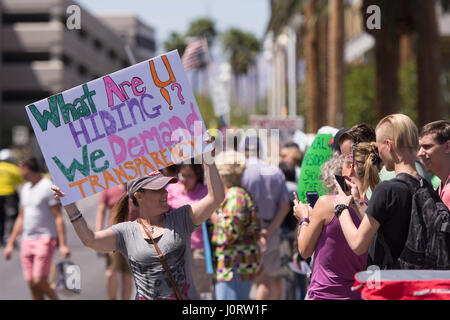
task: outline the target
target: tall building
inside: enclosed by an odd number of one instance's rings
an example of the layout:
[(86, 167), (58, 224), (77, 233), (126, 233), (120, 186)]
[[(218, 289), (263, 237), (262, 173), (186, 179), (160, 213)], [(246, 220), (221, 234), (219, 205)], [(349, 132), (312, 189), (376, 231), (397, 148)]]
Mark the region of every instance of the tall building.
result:
[(139, 18), (133, 14), (125, 13), (111, 13), (107, 14), (101, 14), (97, 16), (102, 22), (116, 32), (130, 48), (137, 63), (151, 58), (155, 56), (156, 51), (155, 32), (153, 28), (141, 22)]
[[(1, 67), (0, 78), (0, 114), (5, 115), (0, 118), (0, 148), (9, 146), (12, 142), (11, 138), (12, 126), (25, 125), (31, 128), (25, 109), (26, 105), (115, 71), (119, 70), (130, 65), (125, 46), (127, 42), (104, 22), (79, 6), (76, 2), (69, 0), (0, 0), (1, 24), (0, 41)], [(144, 37), (149, 43), (138, 39), (131, 47), (139, 58), (150, 54), (145, 59), (151, 58), (152, 37)], [(79, 29), (70, 29), (67, 22), (74, 12), (67, 9), (74, 4), (79, 8), (81, 25)], [(140, 23), (140, 30), (154, 30)]]

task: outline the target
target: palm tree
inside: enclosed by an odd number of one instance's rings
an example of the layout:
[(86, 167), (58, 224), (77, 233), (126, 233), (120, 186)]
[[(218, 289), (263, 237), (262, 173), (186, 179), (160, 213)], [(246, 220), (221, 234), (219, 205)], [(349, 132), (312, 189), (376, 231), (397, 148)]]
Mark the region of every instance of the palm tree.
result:
[[(208, 18), (200, 18), (191, 22), (189, 26), (188, 30), (185, 35), (186, 38), (191, 38), (196, 39), (205, 38), (207, 41), (208, 47), (211, 48), (217, 35), (217, 32), (215, 26), (214, 21)], [(209, 90), (208, 84), (208, 80), (207, 69), (208, 65), (207, 60), (195, 72), (193, 76), (193, 85), (197, 90), (201, 90), (199, 86), (201, 83), (203, 89)], [(201, 76), (202, 80), (199, 80)]]
[[(376, 99), (375, 106), (377, 119), (389, 114), (398, 112), (399, 108), (398, 80), (399, 58), (399, 48), (400, 38), (405, 35), (418, 34), (417, 41), (418, 93), (418, 118), (419, 125), (435, 120), (444, 118), (444, 113), (440, 79), (440, 70), (441, 66), (440, 59), (439, 38), (436, 14), (436, 0), (419, 1), (421, 0), (400, 0), (393, 1), (387, 0), (364, 0), (362, 8), (363, 17), (366, 18), (366, 10), (368, 6), (374, 4), (380, 6), (382, 19), (382, 26), (380, 30), (366, 30), (375, 37), (376, 83)], [(441, 7), (445, 10), (449, 9), (450, 0), (440, 0)]]
[(307, 131), (314, 133), (319, 129), (320, 125), (319, 126), (320, 119), (323, 114), (321, 112), (321, 105), (320, 100), (321, 96), (320, 91), (320, 79), (319, 66), (320, 62), (319, 55), (319, 23), (316, 22), (317, 12), (318, 12), (316, 0), (311, 0), (305, 7), (305, 22), (306, 26), (305, 35), (305, 49), (306, 71), (306, 103), (307, 107), (306, 114)]
[(328, 125), (335, 127), (341, 127), (342, 124), (338, 118), (342, 113), (343, 109), (343, 99), (344, 67), (344, 0), (330, 0), (329, 5), (329, 24), (328, 32), (329, 50), (328, 65), (329, 69), (328, 84)]
[(164, 42), (164, 46), (166, 50), (167, 51), (171, 51), (177, 49), (180, 56), (182, 56), (187, 45), (186, 40), (184, 36), (176, 32), (171, 32), (168, 39)]
[(209, 48), (213, 45), (217, 33), (214, 22), (208, 18), (201, 18), (191, 22), (188, 30), (185, 37), (202, 38), (206, 38)]
[(417, 27), (418, 35), (418, 52), (417, 56), (418, 78), (418, 125), (422, 126), (427, 123), (444, 118), (444, 110), (443, 99), (440, 80), (441, 76), (440, 42), (436, 14), (436, 4), (435, 0), (418, 1), (418, 10), (419, 14)]
[[(296, 14), (303, 13), (304, 17), (304, 26), (299, 26), (300, 30), (296, 30), (297, 34), (302, 36), (298, 42), (298, 57), (300, 59), (301, 45), (303, 45), (306, 64), (306, 123), (308, 132), (316, 132), (328, 120), (325, 114), (327, 114), (327, 95), (330, 85), (327, 81), (328, 75), (328, 59), (330, 56), (328, 48), (328, 39), (327, 20), (328, 14), (327, 9), (328, 5), (328, 1), (322, 0), (271, 0), (271, 18), (266, 31), (273, 31), (275, 38), (283, 29), (283, 27), (289, 25), (292, 17)], [(339, 87), (338, 84), (333, 87)]]
[(382, 23), (381, 29), (376, 29), (372, 30), (366, 28), (366, 31), (374, 36), (375, 40), (375, 54), (376, 74), (375, 85), (376, 89), (375, 102), (375, 117), (378, 121), (383, 117), (389, 114), (398, 112), (399, 108), (399, 89), (398, 80), (399, 58), (399, 53), (400, 31), (397, 24), (398, 10), (402, 5), (401, 1), (381, 0), (377, 1), (373, 0), (364, 0), (362, 7), (363, 21), (367, 21), (368, 17), (366, 13), (369, 6), (376, 5), (380, 7)]
[(239, 77), (242, 75), (247, 74), (250, 68), (255, 65), (257, 57), (261, 49), (261, 45), (260, 42), (253, 34), (245, 32), (235, 28), (231, 28), (223, 34), (222, 43), (223, 50), (229, 57), (229, 62), (234, 76), (235, 84), (235, 92), (232, 97), (239, 98)]

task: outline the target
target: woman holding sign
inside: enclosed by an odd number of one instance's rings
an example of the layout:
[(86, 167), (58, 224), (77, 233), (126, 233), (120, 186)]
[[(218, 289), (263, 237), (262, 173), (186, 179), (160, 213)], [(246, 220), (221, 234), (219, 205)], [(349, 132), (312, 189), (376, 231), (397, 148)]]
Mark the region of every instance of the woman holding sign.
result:
[[(132, 180), (127, 183), (127, 192), (115, 206), (113, 212), (116, 224), (103, 231), (93, 232), (82, 217), (74, 203), (64, 206), (76, 231), (83, 244), (99, 252), (119, 251), (123, 254), (127, 261), (133, 274), (137, 290), (136, 299), (144, 300), (171, 299), (198, 299), (198, 295), (193, 284), (190, 259), (191, 259), (190, 244), (191, 233), (219, 207), (224, 198), (224, 188), (214, 163), (207, 163), (204, 156), (205, 179), (208, 191), (207, 195), (201, 200), (169, 212), (169, 207), (167, 203), (168, 194), (165, 188), (168, 183), (174, 183), (178, 179), (171, 177), (167, 177), (156, 171), (149, 175)], [(136, 221), (127, 222), (128, 211), (128, 198), (133, 200), (134, 205), (138, 207), (140, 216)], [(56, 200), (64, 196), (63, 192), (56, 186), (52, 186)], [(214, 141), (211, 136), (204, 141), (209, 144)], [(214, 156), (214, 149), (210, 154)]]
[[(341, 229), (338, 217), (344, 208), (335, 207), (333, 194), (319, 197), (313, 209), (309, 206), (294, 199), (294, 213), (299, 220), (298, 231), (298, 249), (303, 258), (307, 259), (314, 253), (313, 271), (308, 292), (308, 300), (339, 300), (360, 299), (360, 293), (350, 291), (354, 281), (354, 274), (365, 269), (367, 260), (367, 252), (357, 256), (349, 246)], [(349, 208), (353, 222), (358, 226), (363, 218), (367, 204), (366, 192), (369, 186), (372, 190), (379, 181), (378, 174), (381, 166), (376, 143), (353, 143), (352, 153), (344, 154), (344, 161), (342, 167), (342, 175), (358, 188), (352, 188), (352, 192), (355, 202)], [(356, 195), (356, 189), (361, 191)]]

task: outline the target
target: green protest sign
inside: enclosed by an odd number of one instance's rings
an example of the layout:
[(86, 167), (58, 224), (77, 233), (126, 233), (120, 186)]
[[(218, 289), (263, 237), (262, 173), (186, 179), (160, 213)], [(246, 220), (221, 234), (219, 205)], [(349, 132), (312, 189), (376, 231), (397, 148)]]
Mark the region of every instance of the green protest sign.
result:
[(317, 134), (311, 146), (307, 151), (305, 155), (302, 163), (300, 176), (298, 184), (298, 195), (300, 200), (305, 203), (306, 193), (308, 191), (317, 191), (321, 195), (325, 194), (324, 190), (322, 186), (322, 181), (319, 177), (321, 173), (321, 167), (325, 162), (329, 160), (332, 155), (332, 150), (328, 145), (329, 140), (332, 138), (332, 134)]

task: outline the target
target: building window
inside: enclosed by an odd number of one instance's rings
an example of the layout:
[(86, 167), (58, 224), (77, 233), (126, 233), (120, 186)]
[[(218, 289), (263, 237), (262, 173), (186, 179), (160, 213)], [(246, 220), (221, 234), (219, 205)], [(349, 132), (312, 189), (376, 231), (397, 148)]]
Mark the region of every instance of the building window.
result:
[(114, 51), (110, 50), (109, 49), (108, 53), (111, 60), (115, 60), (117, 59), (117, 55)]
[(41, 13), (15, 14), (11, 14), (3, 13), (2, 18), (2, 23), (5, 24), (11, 24), (23, 22), (50, 22), (50, 14), (48, 13)]
[(78, 66), (78, 71), (80, 75), (85, 76), (87, 75), (87, 68), (85, 66), (81, 65)]
[(46, 61), (50, 60), (50, 54), (47, 52), (3, 52), (2, 57), (2, 62), (5, 63), (19, 63), (37, 61)]
[(98, 39), (95, 39), (94, 41), (94, 45), (96, 49), (101, 50), (103, 47), (101, 43)]
[(63, 65), (70, 66), (72, 63), (72, 59), (66, 55), (64, 54), (62, 57), (62, 62), (65, 64)]
[(82, 39), (86, 39), (87, 37), (87, 33), (82, 29), (80, 29), (78, 33), (79, 35)]
[(32, 103), (46, 98), (50, 96), (52, 94), (48, 91), (15, 91), (5, 90), (2, 95), (3, 101), (4, 102), (24, 102), (24, 105), (28, 103)]
[(151, 39), (144, 37), (140, 35), (138, 35), (137, 34), (136, 41), (138, 45), (151, 51), (155, 51), (155, 46), (156, 48), (155, 41), (152, 39)]

